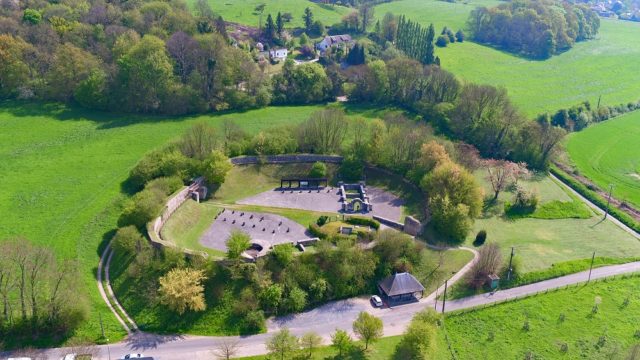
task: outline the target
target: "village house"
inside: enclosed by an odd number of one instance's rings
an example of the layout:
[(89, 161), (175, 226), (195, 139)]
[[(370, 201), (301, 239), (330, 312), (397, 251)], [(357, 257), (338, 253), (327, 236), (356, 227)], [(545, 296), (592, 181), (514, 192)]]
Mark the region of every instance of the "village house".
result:
[(316, 49), (322, 53), (324, 53), (328, 48), (343, 44), (349, 47), (352, 42), (352, 39), (350, 35), (344, 35), (326, 36), (324, 39), (316, 44)]
[(278, 61), (282, 61), (286, 59), (288, 55), (288, 49), (284, 48), (276, 48), (269, 50), (269, 57), (273, 60)]

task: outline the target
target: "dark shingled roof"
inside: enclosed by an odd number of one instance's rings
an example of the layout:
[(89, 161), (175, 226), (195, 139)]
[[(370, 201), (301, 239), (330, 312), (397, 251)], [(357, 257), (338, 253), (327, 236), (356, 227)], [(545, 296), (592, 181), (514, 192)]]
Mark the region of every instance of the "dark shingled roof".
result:
[(424, 291), (425, 289), (419, 281), (412, 275), (409, 273), (405, 272), (393, 275), (386, 278), (379, 283), (380, 288), (384, 291), (387, 296), (393, 296), (412, 293)]

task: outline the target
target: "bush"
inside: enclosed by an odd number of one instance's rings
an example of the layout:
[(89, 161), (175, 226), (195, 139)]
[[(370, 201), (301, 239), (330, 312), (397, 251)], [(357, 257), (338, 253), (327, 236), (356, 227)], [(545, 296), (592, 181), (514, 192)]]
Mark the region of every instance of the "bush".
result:
[(163, 177), (154, 179), (147, 183), (145, 188), (150, 189), (154, 189), (159, 191), (167, 196), (172, 194), (183, 187), (184, 185), (183, 181), (180, 177), (176, 176), (170, 177)]
[(324, 216), (320, 216), (317, 220), (316, 223), (320, 228), (328, 222), (328, 216), (322, 215)]
[(141, 252), (143, 248), (149, 247), (148, 243), (140, 231), (135, 227), (135, 226), (132, 225), (124, 227), (118, 229), (112, 240), (112, 247), (116, 253), (124, 253), (133, 254)]
[(122, 227), (130, 225), (133, 225), (140, 229), (144, 228), (147, 223), (160, 214), (161, 211), (164, 206), (165, 197), (163, 193), (157, 189), (146, 189), (134, 195), (130, 200), (128, 200), (120, 217), (118, 220), (118, 226)]
[(242, 326), (244, 331), (248, 333), (256, 333), (263, 329), (265, 325), (265, 317), (263, 311), (259, 310), (255, 310), (247, 313), (242, 321)]
[(184, 180), (188, 179), (194, 172), (194, 165), (193, 161), (184, 156), (181, 152), (170, 148), (158, 150), (146, 154), (136, 165), (130, 172), (128, 182), (133, 188), (133, 190), (139, 190), (147, 183), (152, 180), (159, 177), (171, 177), (176, 176)]
[(318, 225), (314, 224), (310, 224), (308, 228), (308, 230), (311, 235), (320, 239), (325, 239), (327, 238), (327, 234), (322, 231)]
[(373, 219), (364, 217), (350, 217), (345, 220), (345, 222), (346, 222), (353, 225), (359, 225), (368, 226), (376, 230), (380, 229), (380, 223), (377, 221)]
[(509, 202), (505, 202), (505, 213), (510, 216), (519, 215), (530, 214), (535, 211), (539, 201), (538, 195), (533, 191), (528, 191), (521, 187), (516, 188), (516, 193), (513, 200), (513, 204)]
[(312, 178), (322, 178), (326, 177), (327, 172), (327, 168), (325, 164), (322, 162), (315, 162), (312, 167), (309, 173), (309, 177)]
[(477, 234), (473, 243), (474, 246), (479, 246), (483, 245), (486, 240), (487, 234), (488, 233), (484, 230), (480, 230)]
[(439, 35), (436, 41), (436, 45), (439, 47), (446, 47), (449, 43), (449, 37), (445, 35)]

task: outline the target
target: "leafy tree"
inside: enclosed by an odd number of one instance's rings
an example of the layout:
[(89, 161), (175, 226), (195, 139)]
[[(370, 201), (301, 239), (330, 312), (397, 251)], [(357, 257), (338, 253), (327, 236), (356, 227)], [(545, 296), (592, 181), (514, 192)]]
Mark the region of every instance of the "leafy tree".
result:
[(290, 332), (287, 328), (284, 328), (278, 332), (271, 337), (267, 343), (267, 348), (271, 354), (282, 360), (290, 358), (295, 351), (299, 349), (299, 345), (298, 338), (292, 334)]
[(40, 12), (34, 9), (28, 9), (30, 8), (26, 9), (25, 8), (22, 19), (23, 22), (27, 22), (32, 25), (37, 25), (41, 22), (42, 18), (42, 16)]
[(145, 35), (138, 43), (134, 45), (117, 61), (118, 69), (118, 77), (117, 82), (119, 86), (120, 98), (126, 110), (145, 112), (157, 112), (163, 100), (169, 93), (169, 89), (176, 84), (173, 75), (173, 68), (164, 43), (161, 39), (152, 35)]
[(305, 27), (305, 31), (308, 35), (309, 34), (311, 33), (311, 29), (313, 22), (313, 15), (312, 10), (308, 7), (306, 7), (304, 11), (303, 19)]
[(241, 231), (232, 231), (232, 232), (226, 241), (227, 253), (227, 257), (230, 259), (238, 259), (244, 251), (249, 248), (251, 244), (251, 240), (250, 236), (246, 233)]
[(323, 23), (319, 20), (315, 20), (317, 21), (314, 21), (310, 28), (308, 32), (311, 36), (321, 36), (323, 35), (325, 31), (325, 27)]
[(292, 243), (287, 243), (279, 245), (273, 247), (271, 253), (278, 263), (284, 268), (285, 268), (293, 261), (295, 248)]
[(502, 256), (499, 245), (495, 243), (489, 243), (481, 247), (478, 253), (478, 260), (475, 262), (467, 275), (467, 283), (476, 289), (481, 287), (487, 281), (487, 277), (492, 274), (497, 274), (502, 266)]
[(199, 160), (203, 160), (210, 156), (213, 151), (218, 147), (217, 138), (215, 129), (209, 125), (203, 122), (199, 122), (188, 129), (182, 137), (180, 143), (180, 148), (183, 154), (188, 157)]
[(440, 47), (446, 47), (449, 43), (450, 41), (448, 37), (444, 35), (439, 35), (436, 41), (436, 45)]
[(222, 151), (218, 150), (214, 150), (203, 162), (202, 174), (209, 184), (214, 184), (218, 185), (223, 184), (227, 174), (231, 169), (233, 167), (228, 158)]
[(204, 296), (204, 287), (201, 283), (207, 279), (203, 271), (188, 268), (182, 269), (177, 268), (170, 271), (159, 279), (159, 295), (161, 303), (165, 305), (180, 315), (184, 314), (186, 310), (197, 311), (204, 311), (206, 307)]
[(318, 347), (322, 345), (323, 339), (317, 333), (313, 332), (308, 332), (302, 335), (300, 339), (300, 343), (303, 349), (308, 350), (308, 358), (311, 358), (314, 350)]
[(365, 350), (368, 349), (368, 344), (377, 340), (382, 337), (383, 333), (383, 324), (381, 319), (374, 316), (364, 311), (360, 312), (357, 318), (353, 324), (353, 330), (361, 340), (365, 341)]
[(82, 106), (88, 108), (100, 110), (106, 110), (108, 105), (108, 89), (107, 74), (101, 69), (95, 69), (90, 72), (84, 80), (80, 82), (74, 91), (74, 99)]
[(27, 56), (35, 50), (32, 46), (19, 37), (15, 37), (7, 34), (0, 34), (0, 97), (7, 97), (17, 94), (19, 87), (28, 85), (32, 68), (27, 60)]
[(464, 33), (461, 29), (456, 32), (455, 37), (457, 42), (464, 42), (465, 37)]
[(288, 297), (286, 301), (286, 305), (289, 311), (296, 312), (302, 311), (305, 307), (307, 303), (307, 293), (303, 290), (298, 287), (294, 287), (289, 291)]
[(137, 228), (134, 226), (127, 226), (118, 229), (114, 236), (112, 240), (112, 246), (115, 252), (119, 253), (122, 252), (129, 254), (135, 254), (140, 252), (144, 249), (150, 247), (147, 241)]
[(282, 73), (273, 77), (274, 91), (274, 102), (282, 104), (286, 103), (295, 104), (306, 104), (320, 102), (330, 99), (331, 95), (331, 82), (327, 76), (322, 66), (316, 63), (311, 63), (295, 66), (291, 59), (287, 59), (284, 64)]
[(280, 303), (282, 299), (283, 290), (281, 285), (276, 284), (272, 284), (263, 289), (259, 296), (260, 300), (262, 304), (267, 310), (272, 311), (276, 310)]
[(432, 359), (435, 355), (437, 350), (436, 323), (438, 317), (432, 309), (416, 314), (404, 333), (400, 342), (397, 346), (393, 358), (398, 360), (405, 359)]
[(325, 164), (325, 163), (318, 161), (313, 164), (311, 169), (309, 173), (309, 177), (312, 178), (322, 178), (326, 177), (327, 173), (327, 168)]
[(340, 357), (353, 346), (353, 341), (346, 331), (342, 330), (336, 330), (334, 334), (331, 336), (332, 344), (338, 351), (338, 356)]
[(91, 54), (69, 43), (65, 43), (57, 48), (49, 71), (47, 75), (48, 89), (49, 96), (54, 99), (64, 101), (68, 101), (73, 98), (74, 93), (80, 84), (86, 81), (91, 75), (101, 71), (100, 67), (101, 65), (100, 61)]
[(118, 225), (122, 227), (130, 225), (133, 225), (140, 229), (145, 228), (146, 224), (154, 218), (160, 215), (160, 213), (164, 205), (164, 194), (156, 189), (146, 189), (136, 194), (125, 204), (124, 209), (118, 221)]
[(374, 8), (371, 4), (365, 3), (364, 3), (358, 8), (359, 14), (362, 22), (361, 33), (365, 33), (368, 26), (370, 25), (374, 18)]
[(333, 108), (328, 108), (313, 113), (307, 121), (301, 125), (300, 129), (301, 135), (301, 142), (300, 146), (306, 151), (322, 154), (334, 154), (339, 152), (345, 137), (346, 132), (348, 129), (348, 123), (342, 110)]

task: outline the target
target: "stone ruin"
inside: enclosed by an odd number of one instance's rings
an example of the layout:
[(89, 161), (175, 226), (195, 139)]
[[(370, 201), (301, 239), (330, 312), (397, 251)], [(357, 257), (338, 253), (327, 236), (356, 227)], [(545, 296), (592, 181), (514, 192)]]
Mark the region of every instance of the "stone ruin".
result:
[(339, 189), (340, 201), (342, 205), (342, 212), (347, 213), (367, 213), (373, 210), (373, 207), (366, 192), (366, 186), (364, 182), (361, 182), (357, 184), (345, 184), (342, 182), (338, 182)]

